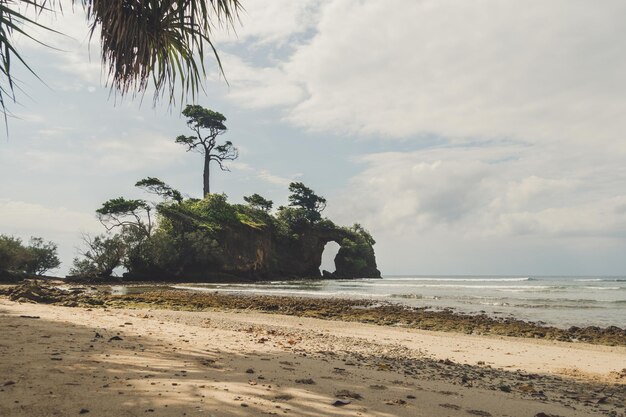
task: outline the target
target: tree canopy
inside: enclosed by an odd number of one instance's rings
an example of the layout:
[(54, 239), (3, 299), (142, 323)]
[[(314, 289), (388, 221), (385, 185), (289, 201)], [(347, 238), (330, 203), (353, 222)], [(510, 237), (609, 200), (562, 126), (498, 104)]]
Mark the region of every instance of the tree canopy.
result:
[(318, 196), (313, 190), (306, 186), (301, 182), (292, 182), (289, 186), (289, 190), (292, 194), (288, 197), (290, 206), (300, 208), (304, 210), (306, 218), (312, 223), (321, 220), (321, 213), (326, 207), (326, 200), (323, 196)]
[(243, 198), (245, 202), (253, 208), (262, 210), (268, 213), (272, 209), (273, 201), (266, 199), (258, 194), (256, 193), (249, 196), (244, 196)]
[(187, 105), (182, 113), (187, 119), (187, 125), (195, 134), (190, 136), (184, 135), (179, 135), (174, 141), (187, 147), (187, 151), (195, 151), (204, 155), (203, 185), (203, 196), (210, 194), (210, 167), (212, 162), (216, 162), (222, 171), (230, 171), (224, 162), (234, 160), (238, 158), (238, 150), (231, 141), (226, 141), (220, 145), (217, 141), (217, 137), (225, 133), (227, 129), (224, 123), (226, 119), (224, 115), (218, 112), (203, 107), (198, 105)]
[(117, 197), (109, 200), (103, 203), (101, 208), (96, 210), (98, 219), (108, 231), (118, 228), (130, 228), (147, 236), (151, 235), (152, 221), (150, 213), (152, 209), (150, 205), (144, 200), (138, 199), (127, 199), (123, 197)]
[(150, 193), (158, 195), (166, 199), (171, 199), (179, 203), (181, 203), (183, 199), (182, 195), (179, 191), (174, 189), (159, 179), (154, 177), (148, 177), (138, 181), (135, 185), (136, 187), (141, 188)]
[(58, 257), (57, 248), (57, 244), (50, 241), (46, 242), (41, 237), (31, 237), (29, 245), (25, 246), (19, 238), (5, 235), (0, 235), (0, 269), (30, 273), (31, 274), (43, 275), (47, 271), (55, 269), (59, 267), (61, 263)]

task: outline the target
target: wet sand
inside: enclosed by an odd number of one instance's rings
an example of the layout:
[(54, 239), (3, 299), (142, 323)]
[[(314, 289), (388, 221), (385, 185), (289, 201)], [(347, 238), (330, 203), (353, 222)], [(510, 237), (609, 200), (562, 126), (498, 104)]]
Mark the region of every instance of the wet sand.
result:
[(272, 415), (313, 416), (625, 416), (626, 389), (626, 347), (428, 331), (389, 326), (291, 316), (238, 309), (226, 311), (178, 311), (144, 308), (91, 308), (19, 303), (0, 297), (0, 416), (67, 416), (83, 414), (95, 416), (245, 416)]

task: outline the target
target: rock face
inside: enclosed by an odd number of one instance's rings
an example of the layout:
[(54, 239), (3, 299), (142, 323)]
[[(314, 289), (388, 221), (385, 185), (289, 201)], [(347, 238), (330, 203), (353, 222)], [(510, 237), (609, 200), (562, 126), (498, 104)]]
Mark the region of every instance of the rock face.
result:
[(319, 270), (325, 245), (333, 240), (341, 246), (335, 259), (336, 271), (327, 277), (332, 278), (380, 278), (381, 274), (377, 268), (373, 246), (354, 233), (342, 228), (326, 228), (313, 225), (304, 228), (297, 233), (286, 238), (278, 234), (271, 225), (255, 226), (241, 224), (224, 227), (217, 238), (220, 254), (209, 262), (191, 262), (174, 271), (144, 271), (136, 270), (126, 275), (125, 279), (136, 280), (152, 280), (156, 279), (194, 281), (213, 281), (283, 279), (318, 278), (322, 276)]
[(289, 239), (280, 239), (270, 226), (259, 228), (242, 225), (236, 229), (230, 228), (223, 231), (220, 241), (223, 252), (223, 263), (214, 272), (223, 273), (253, 280), (275, 278), (317, 278), (321, 276), (320, 269), (323, 251), (327, 243), (332, 241), (340, 244), (340, 249), (335, 259), (336, 272), (330, 275), (334, 278), (380, 278), (381, 274), (377, 267), (373, 247), (368, 244), (356, 244), (357, 237), (343, 229), (328, 229), (309, 227)]

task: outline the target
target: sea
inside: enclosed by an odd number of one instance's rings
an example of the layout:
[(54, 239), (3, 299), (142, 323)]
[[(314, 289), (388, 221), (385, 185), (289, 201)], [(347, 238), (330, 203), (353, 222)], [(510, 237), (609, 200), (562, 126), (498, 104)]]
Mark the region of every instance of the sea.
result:
[(259, 283), (231, 284), (183, 284), (174, 287), (191, 291), (212, 291), (247, 294), (260, 294), (317, 297), (365, 298), (437, 310), (450, 309), (462, 313), (485, 313), (492, 316), (506, 318), (510, 317), (565, 328), (572, 326), (617, 326), (626, 329), (626, 276), (417, 276), (387, 276), (381, 279), (276, 281)]

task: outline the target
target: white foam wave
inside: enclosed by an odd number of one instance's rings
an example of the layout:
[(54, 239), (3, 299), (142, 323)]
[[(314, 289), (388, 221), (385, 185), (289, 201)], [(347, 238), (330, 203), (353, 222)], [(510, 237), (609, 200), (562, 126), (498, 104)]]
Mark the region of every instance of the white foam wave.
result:
[(529, 277), (490, 278), (488, 277), (456, 277), (452, 278), (442, 277), (416, 277), (408, 278), (410, 277), (396, 278), (391, 277), (376, 281), (383, 283), (387, 281), (417, 281), (454, 282), (516, 282), (529, 281), (533, 280)]
[(326, 296), (338, 296), (361, 297), (365, 298), (372, 297), (391, 297), (391, 294), (378, 294), (353, 292), (335, 291), (309, 291), (286, 289), (245, 288), (212, 288), (192, 286), (182, 286), (173, 286), (171, 288), (195, 291), (210, 292), (250, 293), (259, 294), (259, 295), (268, 294), (293, 295), (303, 295)]
[(623, 289), (620, 287), (607, 287), (589, 286), (585, 286), (584, 289), (597, 290), (618, 290)]
[(583, 279), (576, 279), (573, 281), (580, 282), (626, 282), (626, 279), (622, 278), (585, 278)]
[(400, 285), (388, 284), (384, 284), (379, 286), (382, 287), (414, 288), (447, 288), (470, 289), (485, 289), (508, 290), (518, 290), (522, 291), (527, 290), (537, 290), (560, 289), (563, 287), (540, 285), (529, 285), (525, 286), (519, 285), (474, 285), (452, 284), (404, 284)]

